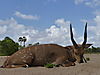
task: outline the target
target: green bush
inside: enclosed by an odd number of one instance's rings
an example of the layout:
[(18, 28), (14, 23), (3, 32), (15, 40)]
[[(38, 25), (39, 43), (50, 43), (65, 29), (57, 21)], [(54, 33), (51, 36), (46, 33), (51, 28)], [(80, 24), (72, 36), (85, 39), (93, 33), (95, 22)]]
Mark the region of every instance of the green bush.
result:
[(4, 40), (0, 41), (0, 55), (4, 55), (7, 56), (12, 54), (17, 51), (18, 51), (19, 44), (15, 42), (10, 38), (9, 37), (5, 37)]
[(100, 53), (100, 47), (93, 47), (92, 45), (92, 48), (87, 48), (85, 51), (85, 53)]

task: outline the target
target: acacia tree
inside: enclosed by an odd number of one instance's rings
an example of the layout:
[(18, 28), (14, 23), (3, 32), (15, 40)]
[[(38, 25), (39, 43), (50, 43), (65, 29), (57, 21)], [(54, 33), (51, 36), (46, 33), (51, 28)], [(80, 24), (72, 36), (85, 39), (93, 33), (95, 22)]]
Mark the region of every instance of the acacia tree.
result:
[[(18, 41), (20, 42), (20, 46), (21, 46), (25, 47), (25, 43), (27, 40), (27, 39), (24, 35), (23, 37), (19, 37)], [(23, 42), (23, 46), (22, 44)]]

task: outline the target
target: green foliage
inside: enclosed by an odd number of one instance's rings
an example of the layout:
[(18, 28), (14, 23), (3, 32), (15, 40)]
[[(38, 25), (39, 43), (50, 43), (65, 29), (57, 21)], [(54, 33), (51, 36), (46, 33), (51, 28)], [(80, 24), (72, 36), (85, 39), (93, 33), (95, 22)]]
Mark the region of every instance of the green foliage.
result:
[(100, 47), (93, 47), (92, 45), (92, 48), (87, 48), (85, 51), (85, 53), (100, 53)]
[(10, 38), (9, 37), (5, 37), (4, 40), (0, 41), (0, 55), (11, 55), (12, 54), (18, 50), (19, 44), (15, 42)]
[(47, 68), (52, 68), (56, 66), (55, 64), (47, 64), (43, 66)]

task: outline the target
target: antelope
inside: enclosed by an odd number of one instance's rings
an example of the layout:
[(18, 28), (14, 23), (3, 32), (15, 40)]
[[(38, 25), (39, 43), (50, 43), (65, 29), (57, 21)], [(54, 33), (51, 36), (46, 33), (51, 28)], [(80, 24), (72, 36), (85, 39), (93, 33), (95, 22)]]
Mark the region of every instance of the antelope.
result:
[[(74, 58), (75, 57), (77, 62), (79, 63), (83, 63), (85, 61), (86, 62), (87, 62), (84, 57), (83, 54), (84, 56), (84, 52), (85, 50), (83, 49), (87, 48), (93, 44), (86, 44), (87, 40), (87, 22), (85, 26), (84, 36), (84, 40), (82, 44), (82, 45), (76, 43), (73, 37), (72, 26), (70, 23), (70, 31), (71, 39), (73, 46), (66, 46), (65, 48), (70, 50), (70, 54), (71, 52)], [(84, 58), (84, 61), (83, 60)]]
[(47, 64), (49, 63), (58, 65), (62, 64), (61, 65), (66, 67), (70, 66), (74, 66), (75, 64), (73, 63), (77, 60), (74, 58), (72, 58), (69, 52), (69, 50), (65, 50), (67, 49), (59, 45), (55, 44), (40, 44), (42, 45), (38, 45), (27, 47), (23, 49), (16, 52), (9, 57), (7, 59), (1, 67), (4, 68), (13, 68), (20, 67), (35, 66), (44, 66), (42, 65)]

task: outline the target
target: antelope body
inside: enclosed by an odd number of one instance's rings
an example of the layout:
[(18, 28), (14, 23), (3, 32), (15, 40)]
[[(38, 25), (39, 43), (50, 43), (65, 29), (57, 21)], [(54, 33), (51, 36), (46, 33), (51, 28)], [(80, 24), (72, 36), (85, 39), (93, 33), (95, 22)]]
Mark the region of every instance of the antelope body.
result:
[[(71, 58), (71, 57), (70, 53), (66, 50), (67, 49), (63, 47), (55, 44), (44, 44), (40, 45), (28, 47), (18, 51), (9, 57), (5, 62), (2, 67), (7, 68), (16, 67), (20, 67), (28, 65), (31, 66), (43, 66), (45, 64), (50, 63), (60, 65), (58, 64), (63, 64), (69, 66), (71, 66), (73, 64), (72, 61), (73, 62), (75, 62), (75, 58)], [(66, 63), (66, 61), (70, 60), (68, 59), (72, 60)], [(70, 63), (72, 63), (72, 64), (70, 64)], [(68, 65), (69, 63), (70, 65)]]

